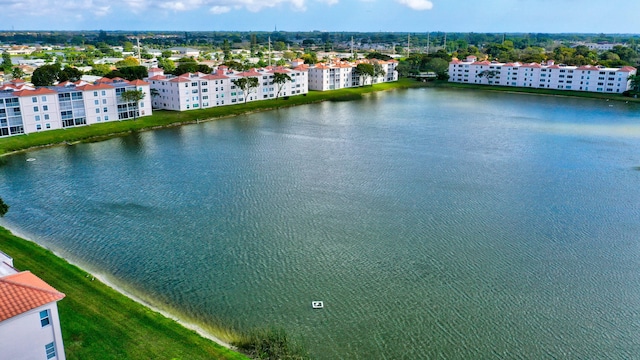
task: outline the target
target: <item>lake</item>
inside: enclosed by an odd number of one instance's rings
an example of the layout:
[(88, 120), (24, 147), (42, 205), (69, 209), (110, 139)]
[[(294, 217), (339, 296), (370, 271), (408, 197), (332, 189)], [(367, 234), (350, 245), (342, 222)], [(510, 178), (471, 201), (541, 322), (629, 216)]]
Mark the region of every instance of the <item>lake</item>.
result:
[[(414, 89), (371, 94), (358, 101), (314, 104), (198, 124), (134, 134), (101, 142), (52, 148), (1, 158), (0, 195), (12, 209), (0, 222), (155, 305), (201, 323), (244, 328), (275, 326), (303, 342), (316, 359), (469, 359), (494, 358), (631, 359), (640, 352), (640, 106), (622, 102), (448, 89)], [(324, 309), (311, 309), (312, 300), (324, 300)]]

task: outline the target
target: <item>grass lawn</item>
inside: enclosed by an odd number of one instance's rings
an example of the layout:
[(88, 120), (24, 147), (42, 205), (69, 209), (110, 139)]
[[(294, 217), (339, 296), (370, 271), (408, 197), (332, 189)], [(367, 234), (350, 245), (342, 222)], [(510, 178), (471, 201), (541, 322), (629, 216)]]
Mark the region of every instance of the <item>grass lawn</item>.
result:
[(0, 249), (14, 259), (14, 266), (20, 270), (29, 270), (66, 295), (58, 304), (67, 359), (90, 359), (94, 360), (109, 359), (179, 359), (183, 360), (212, 359), (248, 359), (247, 357), (223, 347), (182, 326), (176, 322), (128, 298), (97, 280), (92, 281), (90, 275), (36, 244), (14, 236), (6, 229), (0, 227)]
[(57, 130), (44, 131), (36, 133), (0, 138), (0, 155), (27, 149), (83, 141), (97, 141), (135, 131), (142, 131), (162, 127), (172, 126), (227, 117), (254, 112), (325, 101), (340, 101), (356, 99), (367, 93), (401, 88), (420, 87), (426, 84), (410, 79), (401, 79), (396, 82), (376, 84), (376, 85), (322, 92), (318, 91), (311, 91), (305, 96), (298, 95), (285, 98), (265, 100), (211, 108), (179, 112), (158, 110), (154, 111), (153, 115), (139, 118), (135, 120), (117, 121)]

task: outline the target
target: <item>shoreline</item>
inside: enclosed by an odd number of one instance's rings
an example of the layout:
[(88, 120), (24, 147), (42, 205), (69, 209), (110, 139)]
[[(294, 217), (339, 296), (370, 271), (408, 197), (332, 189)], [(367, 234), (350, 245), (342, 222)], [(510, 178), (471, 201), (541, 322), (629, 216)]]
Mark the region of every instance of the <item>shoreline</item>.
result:
[[(138, 296), (128, 291), (109, 280), (107, 275), (88, 269), (91, 266), (85, 266), (69, 259), (70, 258), (64, 256), (58, 251), (42, 244), (32, 239), (32, 236), (26, 234), (19, 229), (14, 225), (6, 223), (6, 221), (2, 221), (0, 227), (5, 229), (15, 236), (23, 240), (37, 245), (49, 251), (59, 258), (89, 274), (96, 279), (108, 287), (139, 304), (172, 320), (185, 328), (193, 331), (202, 337), (210, 340), (230, 350), (237, 351), (237, 348), (217, 337), (196, 323), (186, 320), (166, 310), (161, 309)], [(18, 270), (21, 267), (17, 266)]]
[(327, 91), (314, 91), (304, 95), (275, 99), (264, 100), (225, 106), (221, 106), (204, 109), (185, 111), (156, 110), (152, 115), (138, 118), (134, 120), (118, 121), (52, 130), (0, 138), (0, 157), (41, 149), (64, 145), (73, 145), (79, 143), (101, 141), (124, 136), (134, 132), (140, 132), (230, 118), (237, 116), (329, 101), (347, 101), (357, 99), (369, 93), (402, 89), (431, 87), (431, 84), (404, 78), (395, 82), (381, 83), (368, 86)]
[(365, 94), (402, 89), (420, 88), (472, 90), (545, 96), (568, 97), (573, 98), (622, 102), (633, 104), (640, 104), (640, 98), (626, 97), (620, 94), (611, 94), (561, 90), (496, 86), (447, 82), (442, 80), (423, 82), (408, 78), (402, 78), (395, 82), (381, 83), (368, 86), (327, 91), (313, 91), (303, 96), (295, 96), (284, 100), (283, 98), (257, 101), (233, 105), (178, 112), (165, 110), (156, 110), (153, 115), (139, 118), (135, 120), (117, 121), (6, 137), (0, 138), (0, 158), (30, 151), (65, 145), (71, 146), (80, 143), (96, 142), (124, 136), (136, 132), (141, 132), (226, 119), (238, 116), (328, 101), (348, 101), (362, 98)]

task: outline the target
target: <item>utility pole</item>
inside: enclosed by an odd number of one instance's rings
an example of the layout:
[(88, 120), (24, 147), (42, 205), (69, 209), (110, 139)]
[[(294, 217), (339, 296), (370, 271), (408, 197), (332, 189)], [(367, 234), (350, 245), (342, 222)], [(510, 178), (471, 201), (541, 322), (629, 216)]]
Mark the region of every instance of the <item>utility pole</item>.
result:
[(447, 51), (446, 36), (446, 31), (444, 34), (444, 48), (445, 52)]
[(353, 35), (351, 38), (351, 59), (354, 60), (355, 60), (354, 57), (354, 44)]
[(268, 65), (271, 66), (271, 46), (270, 35), (268, 38)]

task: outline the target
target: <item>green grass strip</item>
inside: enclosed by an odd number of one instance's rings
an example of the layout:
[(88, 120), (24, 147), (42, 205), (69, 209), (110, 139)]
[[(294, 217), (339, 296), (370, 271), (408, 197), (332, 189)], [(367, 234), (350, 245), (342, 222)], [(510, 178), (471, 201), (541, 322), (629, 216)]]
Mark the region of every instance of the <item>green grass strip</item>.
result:
[(153, 359), (179, 359), (183, 360), (214, 359), (248, 359), (247, 357), (223, 347), (170, 319), (130, 299), (102, 283), (98, 279), (92, 280), (92, 276), (34, 243), (12, 235), (8, 230), (0, 227), (0, 249), (14, 259), (14, 266), (20, 270), (29, 270), (60, 291), (66, 294), (65, 298), (58, 303), (66, 355), (68, 360), (83, 359), (101, 360), (112, 359), (124, 360)]

